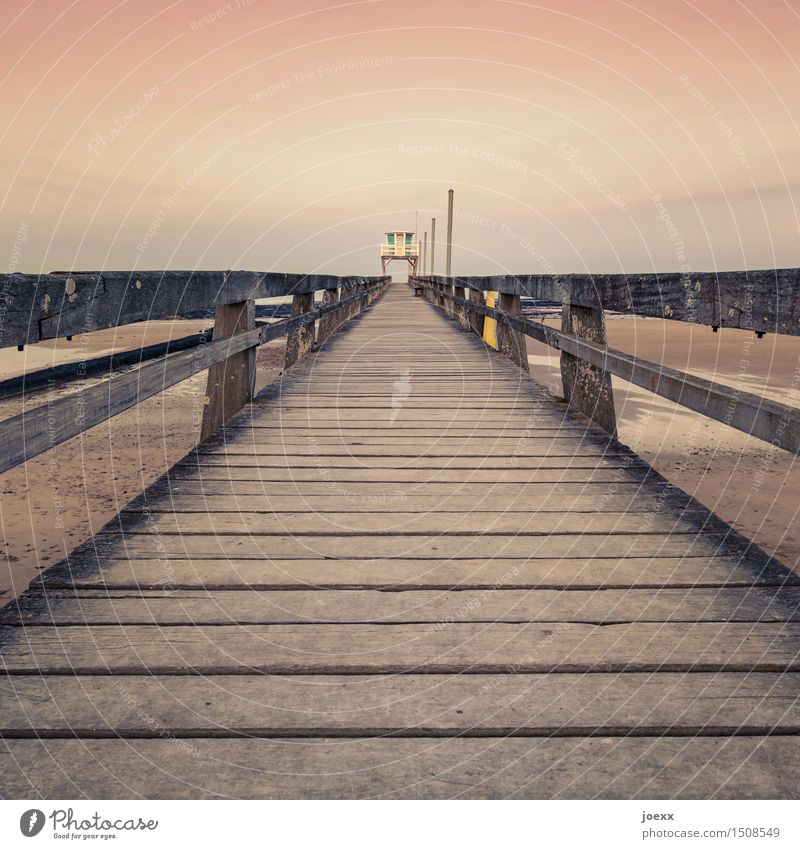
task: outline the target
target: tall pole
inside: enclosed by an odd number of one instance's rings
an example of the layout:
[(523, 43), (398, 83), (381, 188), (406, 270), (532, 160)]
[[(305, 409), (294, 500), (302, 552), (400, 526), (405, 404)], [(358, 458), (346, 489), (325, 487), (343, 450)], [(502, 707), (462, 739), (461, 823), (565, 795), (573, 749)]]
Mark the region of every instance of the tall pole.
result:
[(426, 230), (424, 233), (422, 251), (422, 271), (423, 275), (427, 275), (427, 243), (428, 235)]
[(430, 271), (431, 275), (436, 275), (435, 264), (435, 254), (436, 232), (436, 219), (432, 217), (431, 224), (431, 237), (430, 260)]
[(454, 189), (448, 190), (448, 206), (447, 229), (446, 262), (446, 276), (451, 276), (452, 242), (453, 216)]

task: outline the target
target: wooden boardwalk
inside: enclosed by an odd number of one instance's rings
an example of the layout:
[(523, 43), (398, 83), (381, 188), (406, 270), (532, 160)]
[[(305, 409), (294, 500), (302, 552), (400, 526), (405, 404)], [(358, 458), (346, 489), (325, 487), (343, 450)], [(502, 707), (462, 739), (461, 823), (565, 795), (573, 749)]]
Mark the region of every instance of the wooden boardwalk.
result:
[(553, 400), (524, 373), (405, 286), (395, 285), (372, 307), (307, 358), (197, 450), (1, 614), (0, 797), (421, 797), (644, 798), (785, 797), (800, 794), (800, 585), (796, 578), (598, 429)]

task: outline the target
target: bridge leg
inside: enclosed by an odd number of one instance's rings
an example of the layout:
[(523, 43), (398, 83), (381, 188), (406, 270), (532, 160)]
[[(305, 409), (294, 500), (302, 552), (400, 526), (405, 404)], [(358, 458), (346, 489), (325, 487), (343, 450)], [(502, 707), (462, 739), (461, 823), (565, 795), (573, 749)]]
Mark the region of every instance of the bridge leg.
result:
[[(454, 304), (454, 316), (460, 325), (466, 329), (470, 329), (471, 325), (467, 312), (467, 308), (459, 304)], [(464, 287), (456, 286), (454, 288), (454, 293), (456, 297), (465, 298), (465, 291)]]
[[(314, 345), (315, 325), (311, 323), (299, 329), (290, 332), (287, 337), (284, 365), (284, 368), (288, 368), (308, 353)], [(314, 299), (314, 292), (309, 293), (294, 294), (292, 304), (291, 317), (295, 317), (310, 311), (313, 307)]]
[[(254, 397), (256, 368), (256, 347), (234, 354), (223, 361), (212, 365), (208, 371), (206, 398), (201, 427), (201, 441), (216, 433), (229, 418), (241, 410)], [(255, 300), (217, 306), (213, 331), (214, 340), (237, 334), (255, 328)]]
[[(611, 376), (608, 372), (562, 351), (560, 365), (564, 396), (570, 406), (587, 416), (612, 436), (616, 436), (616, 421)], [(564, 302), (562, 309), (562, 332), (574, 335), (602, 345), (607, 345), (607, 338), (603, 310), (599, 308), (590, 308)]]
[[(340, 316), (338, 312), (333, 312), (322, 317), (319, 322), (317, 332), (317, 345), (323, 344), (336, 330), (341, 322)], [(322, 304), (327, 305), (335, 303), (339, 300), (338, 287), (331, 289), (327, 289), (323, 291)]]
[[(445, 313), (450, 319), (455, 320), (456, 318), (456, 307), (454, 303), (446, 298), (443, 298)], [(453, 286), (450, 284), (442, 284), (442, 291), (448, 294), (453, 294)]]
[[(498, 350), (514, 362), (520, 368), (527, 372), (529, 368), (525, 335), (509, 326), (504, 321), (498, 321), (496, 328)], [(498, 307), (501, 311), (513, 315), (521, 315), (521, 298), (517, 295), (500, 293)]]
[[(478, 313), (469, 311), (469, 319), (470, 325), (475, 333), (481, 338), (483, 337), (484, 323), (484, 316)], [(469, 300), (474, 303), (485, 306), (485, 297), (483, 292), (471, 289), (469, 291)]]

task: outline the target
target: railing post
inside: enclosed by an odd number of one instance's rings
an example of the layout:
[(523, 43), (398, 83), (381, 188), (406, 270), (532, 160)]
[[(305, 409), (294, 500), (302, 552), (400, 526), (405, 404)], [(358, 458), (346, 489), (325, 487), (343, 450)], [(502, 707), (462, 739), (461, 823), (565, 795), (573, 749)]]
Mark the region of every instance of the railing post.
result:
[[(451, 320), (455, 320), (456, 316), (456, 311), (455, 304), (447, 298), (443, 298), (443, 302), (445, 313)], [(453, 286), (450, 282), (442, 285), (442, 291), (448, 294), (453, 294)]]
[[(476, 312), (469, 310), (469, 323), (475, 333), (481, 338), (483, 337), (485, 316)], [(477, 305), (485, 306), (485, 297), (484, 292), (469, 288), (469, 300)]]
[[(496, 326), (496, 331), (498, 350), (510, 359), (524, 371), (529, 371), (529, 366), (527, 356), (526, 336), (508, 325), (505, 321), (499, 320)], [(500, 292), (497, 306), (502, 312), (517, 316), (522, 314), (520, 296)]]
[[(241, 410), (254, 397), (256, 369), (256, 347), (233, 354), (224, 361), (211, 365), (208, 371), (206, 398), (201, 427), (201, 441), (217, 432), (229, 418)], [(217, 306), (213, 331), (213, 341), (255, 328), (255, 300)]]
[[(587, 362), (562, 351), (560, 362), (564, 397), (570, 406), (587, 416), (612, 436), (616, 436), (616, 419), (611, 378), (610, 373)], [(567, 291), (562, 306), (562, 332), (606, 346), (607, 336), (602, 306), (590, 307), (573, 304)]]
[[(325, 315), (318, 322), (316, 345), (321, 345), (335, 332), (340, 322), (338, 312), (332, 312)], [(322, 303), (323, 306), (329, 305), (335, 303), (339, 300), (339, 292), (338, 288), (333, 288), (323, 290)]]
[[(315, 333), (314, 323), (310, 323), (290, 332), (287, 337), (285, 353), (284, 368), (288, 368), (310, 351), (313, 346)], [(292, 303), (291, 316), (293, 318), (308, 312), (314, 307), (314, 292), (294, 294)]]
[[(466, 329), (470, 329), (471, 325), (466, 307), (460, 304), (454, 304), (454, 317), (460, 325)], [(465, 287), (456, 285), (454, 287), (454, 296), (461, 298), (465, 298)]]

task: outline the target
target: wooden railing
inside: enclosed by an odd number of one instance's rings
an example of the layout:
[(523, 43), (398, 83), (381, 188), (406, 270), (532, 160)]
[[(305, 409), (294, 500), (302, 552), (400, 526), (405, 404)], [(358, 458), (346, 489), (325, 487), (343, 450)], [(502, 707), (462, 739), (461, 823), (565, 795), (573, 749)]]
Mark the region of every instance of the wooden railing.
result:
[[(605, 324), (605, 310), (720, 327), (747, 329), (762, 337), (766, 332), (800, 336), (800, 269), (697, 274), (617, 275), (526, 275), (479, 277), (412, 277), (409, 281), (452, 318), (481, 335), (485, 316), (497, 321), (497, 348), (523, 369), (528, 370), (526, 335), (561, 351), (561, 371), (564, 397), (570, 405), (600, 425), (608, 434), (617, 434), (611, 375), (615, 375), (681, 405), (793, 453), (800, 454), (800, 409), (608, 348)], [(521, 297), (562, 302), (561, 331), (521, 316)], [(498, 292), (496, 308), (486, 307), (485, 292)]]
[[(137, 368), (109, 378), (96, 385), (0, 422), (0, 472), (5, 471), (63, 442), (203, 370), (210, 370), (200, 438), (210, 436), (254, 397), (256, 348), (277, 337), (287, 336), (285, 366), (290, 366), (317, 344), (322, 344), (335, 330), (374, 301), (390, 281), (390, 277), (339, 277), (324, 275), (295, 275), (249, 272), (204, 272), (153, 271), (0, 276), (0, 347), (19, 346), (48, 339), (77, 335), (146, 320), (161, 319), (216, 309), (212, 341), (203, 341), (192, 349), (173, 352)], [(255, 325), (255, 299), (292, 296), (291, 318), (271, 324)], [(314, 305), (314, 292), (322, 291), (322, 304)]]

